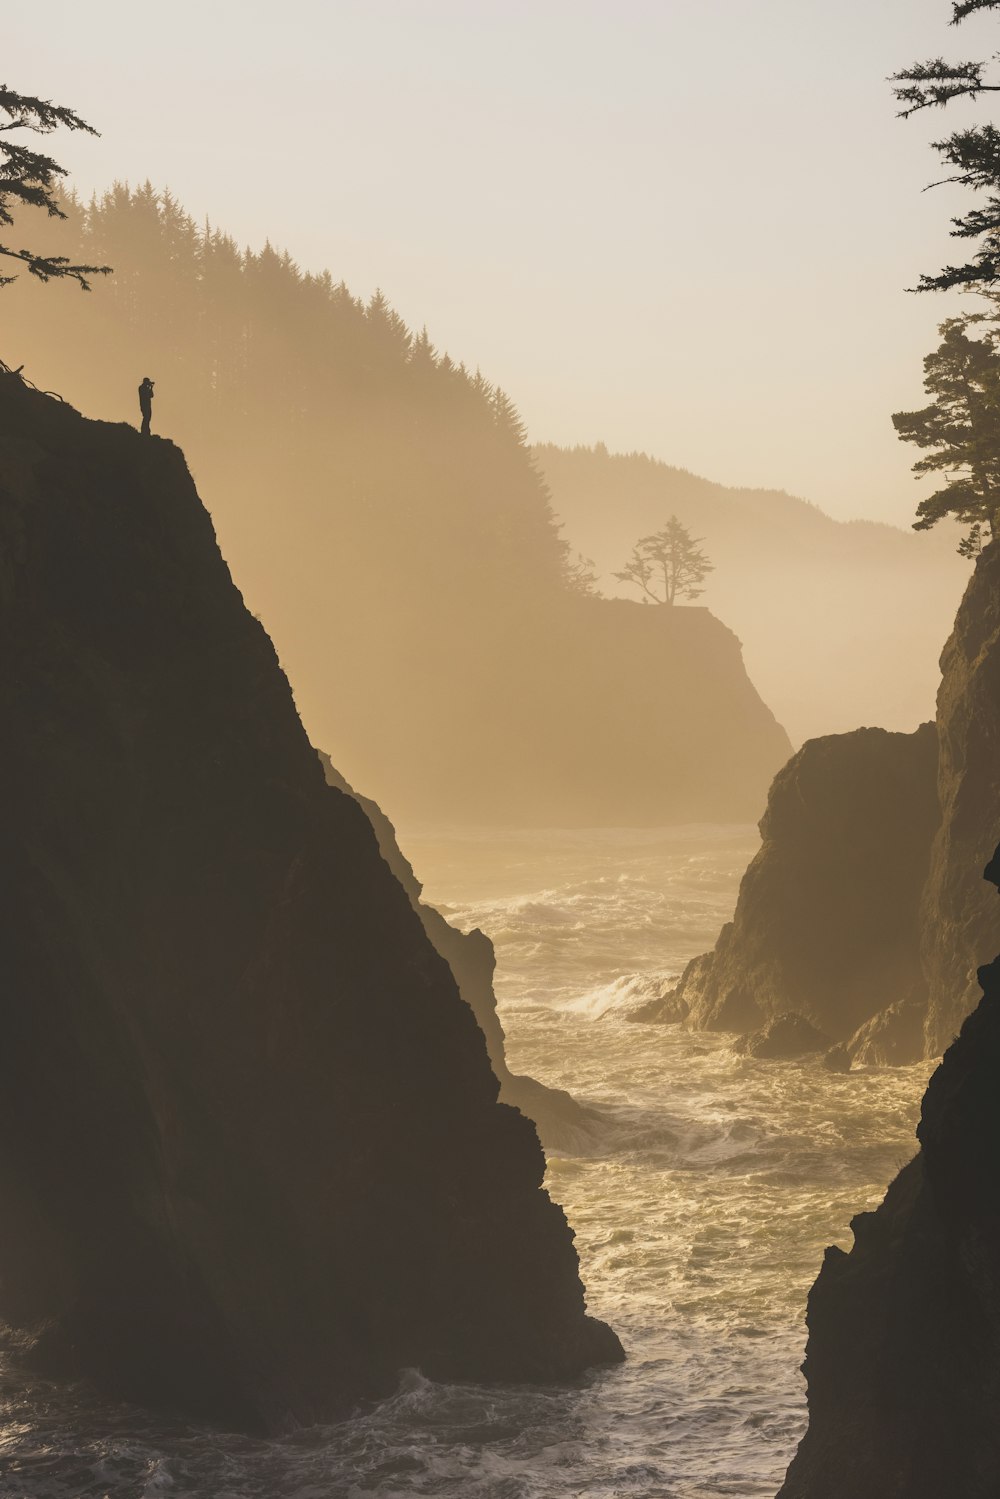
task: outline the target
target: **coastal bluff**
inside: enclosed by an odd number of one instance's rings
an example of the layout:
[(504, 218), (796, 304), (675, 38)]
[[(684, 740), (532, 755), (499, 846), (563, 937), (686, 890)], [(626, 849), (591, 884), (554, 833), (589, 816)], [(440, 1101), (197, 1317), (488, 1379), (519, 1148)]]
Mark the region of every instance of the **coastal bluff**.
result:
[(542, 1187), (544, 1159), (533, 1125), (498, 1099), (484, 1037), (353, 798), (327, 785), (269, 638), (236, 589), (179, 448), (119, 424), (97, 423), (7, 375), (0, 376), (0, 844), (3, 1046), (0, 1050), (0, 1312), (18, 1356), (52, 1377), (86, 1377), (126, 1399), (180, 1409), (245, 1430), (270, 1432), (329, 1417), (395, 1388), (401, 1368), (418, 1367), (430, 1378), (547, 1382), (623, 1357), (616, 1334), (587, 1314), (570, 1227)]

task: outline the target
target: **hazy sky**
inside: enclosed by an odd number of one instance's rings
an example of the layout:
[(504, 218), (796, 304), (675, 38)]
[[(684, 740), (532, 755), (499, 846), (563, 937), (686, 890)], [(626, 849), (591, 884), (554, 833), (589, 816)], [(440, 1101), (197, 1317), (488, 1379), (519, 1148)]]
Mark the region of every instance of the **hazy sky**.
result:
[(510, 391), (536, 439), (639, 448), (723, 482), (784, 487), (838, 513), (907, 521), (918, 493), (888, 415), (921, 399), (920, 362), (955, 299), (907, 296), (904, 288), (954, 254), (946, 222), (964, 200), (954, 189), (920, 192), (936, 171), (927, 143), (970, 117), (967, 108), (898, 121), (885, 75), (921, 56), (986, 56), (997, 46), (997, 22), (981, 17), (951, 30), (949, 0), (420, 0), (166, 0), (48, 0), (44, 6), (4, 6), (6, 83), (74, 106), (103, 132), (100, 141), (55, 137), (52, 148), (85, 193), (119, 178), (170, 186), (189, 209), (256, 247), (268, 236), (310, 270), (326, 268), (362, 294), (380, 285), (409, 323)]

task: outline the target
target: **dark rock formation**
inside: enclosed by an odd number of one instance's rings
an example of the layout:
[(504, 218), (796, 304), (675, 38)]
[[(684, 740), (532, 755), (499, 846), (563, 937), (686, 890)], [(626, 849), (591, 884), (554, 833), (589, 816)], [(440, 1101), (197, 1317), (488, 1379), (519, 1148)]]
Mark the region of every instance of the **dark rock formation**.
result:
[(831, 1050), (831, 1039), (799, 1014), (790, 1012), (779, 1015), (758, 1031), (739, 1037), (732, 1048), (738, 1054), (761, 1059), (788, 1060)]
[(907, 999), (893, 1003), (859, 1027), (846, 1045), (846, 1051), (854, 1063), (863, 1066), (885, 1066), (904, 1065), (920, 1058), (923, 1053), (926, 1010), (926, 994), (918, 985)]
[(1000, 944), (998, 915), (973, 872), (985, 863), (1000, 834), (1000, 548), (994, 542), (979, 557), (944, 651), (937, 714), (937, 782), (934, 788), (935, 736), (929, 724), (910, 737), (869, 729), (809, 742), (775, 779), (761, 828), (765, 844), (744, 877), (734, 922), (723, 929), (714, 952), (694, 959), (665, 1000), (647, 1007), (641, 1018), (672, 1021), (687, 1007), (695, 1024), (722, 1029), (749, 1030), (782, 1009), (796, 1009), (847, 1046), (850, 1056), (860, 1064), (898, 1064), (941, 1053), (977, 1000), (976, 970)]
[(327, 754), (320, 754), (327, 782), (355, 798), (371, 822), (383, 858), (402, 885), (433, 946), (450, 966), (462, 996), (474, 1013), (484, 1036), (493, 1070), (499, 1082), (501, 1101), (511, 1104), (534, 1121), (545, 1144), (551, 1149), (567, 1149), (578, 1143), (600, 1116), (581, 1106), (564, 1090), (548, 1087), (527, 1076), (510, 1073), (506, 1058), (506, 1038), (499, 1018), (493, 984), (496, 961), (492, 941), (479, 929), (464, 933), (446, 921), (439, 911), (422, 900), (422, 886), (399, 846), (394, 825), (375, 802), (358, 794), (335, 768)]
[(956, 617), (954, 629), (941, 657), (942, 681), (938, 696), (937, 720), (940, 746), (939, 795), (941, 818), (923, 898), (921, 933), (921, 958), (927, 989), (925, 1054), (938, 1055), (951, 1041), (978, 999), (977, 971), (1000, 947), (1000, 921), (995, 902), (978, 875), (1000, 837), (1000, 547), (994, 542), (982, 552)]
[(532, 1124), (498, 1100), (483, 1037), (353, 799), (327, 786), (266, 633), (244, 609), (178, 449), (124, 427), (93, 423), (5, 375), (0, 378), (0, 944), (3, 954), (0, 1066), (0, 1311), (47, 1371), (89, 1375), (130, 1398), (169, 1403), (254, 1429), (317, 1418), (389, 1389), (404, 1364), (441, 1378), (556, 1380), (622, 1354), (613, 1332), (586, 1316), (571, 1232), (541, 1186), (544, 1161)]
[[(936, 748), (934, 726), (927, 724), (910, 736), (872, 728), (809, 741), (776, 776), (760, 826), (763, 844), (742, 880), (734, 920), (723, 928), (714, 951), (691, 961), (677, 986), (647, 1018), (675, 1018), (679, 1004), (689, 1007), (691, 1023), (710, 1029), (754, 1031), (785, 1012), (796, 1012), (834, 1041), (843, 1042), (888, 1003), (919, 988), (917, 913), (937, 818), (935, 787)], [(919, 1022), (912, 1043), (920, 1051)]]
[[(831, 1248), (809, 1299), (806, 1373), (809, 1389), (809, 1428), (788, 1473), (779, 1499), (993, 1499), (1000, 1493), (1000, 1119), (1000, 962), (1000, 958), (979, 972), (984, 997), (930, 1081), (918, 1130), (921, 1152), (896, 1178), (879, 1210), (856, 1217), (852, 1252)], [(994, 884), (1000, 883), (1000, 858), (985, 873)]]

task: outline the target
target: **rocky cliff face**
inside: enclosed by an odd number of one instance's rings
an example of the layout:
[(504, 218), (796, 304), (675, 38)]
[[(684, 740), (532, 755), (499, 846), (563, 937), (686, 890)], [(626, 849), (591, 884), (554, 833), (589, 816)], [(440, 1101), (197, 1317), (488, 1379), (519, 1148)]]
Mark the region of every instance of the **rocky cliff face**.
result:
[(0, 1064), (0, 1313), (45, 1369), (92, 1376), (130, 1398), (168, 1402), (246, 1427), (270, 1429), (320, 1416), (391, 1388), (401, 1365), (438, 1377), (557, 1380), (621, 1353), (614, 1334), (586, 1316), (570, 1229), (541, 1187), (544, 1162), (532, 1125), (498, 1099), (482, 1033), (380, 851), (357, 802), (327, 785), (265, 631), (243, 608), (178, 449), (123, 427), (92, 423), (7, 376), (0, 378), (0, 942), (4, 951)]
[(383, 858), (402, 885), (433, 947), (449, 965), (462, 997), (473, 1011), (484, 1037), (493, 1071), (500, 1084), (500, 1097), (533, 1120), (545, 1145), (551, 1149), (568, 1149), (584, 1135), (597, 1116), (577, 1103), (568, 1092), (546, 1086), (527, 1076), (511, 1073), (506, 1059), (506, 1039), (498, 1013), (493, 984), (496, 962), (492, 941), (478, 928), (466, 933), (448, 923), (439, 911), (422, 900), (422, 886), (399, 846), (394, 825), (375, 802), (358, 794), (332, 764), (328, 755), (320, 754), (327, 782), (355, 798), (371, 823)]
[[(378, 691), (350, 658), (331, 661), (328, 689), (345, 704), (343, 723), (336, 731), (338, 769), (366, 790), (401, 819), (521, 826), (649, 826), (691, 821), (745, 821), (756, 815), (771, 779), (791, 751), (790, 741), (748, 678), (738, 637), (704, 607), (647, 606), (626, 600), (576, 596), (567, 592), (543, 612), (526, 602), (513, 621), (498, 612), (486, 652), (475, 634), (465, 635), (446, 603), (432, 625), (408, 621), (406, 642), (383, 641), (384, 669), (393, 688)], [(357, 600), (362, 635), (386, 631), (370, 598)], [(447, 682), (428, 670), (426, 656), (429, 650), (451, 665)], [(411, 717), (415, 726), (404, 757), (398, 754), (396, 734)], [(494, 674), (491, 651), (503, 657)], [(309, 723), (331, 717), (309, 713)]]
[(909, 736), (868, 729), (809, 742), (775, 778), (761, 830), (765, 843), (744, 878), (733, 923), (723, 929), (714, 952), (692, 960), (676, 989), (642, 1012), (642, 1018), (668, 1020), (691, 1015), (693, 1023), (719, 1029), (753, 1030), (787, 1011), (803, 1015), (864, 1063), (901, 1063), (942, 1053), (977, 1000), (976, 970), (1000, 944), (1000, 920), (975, 871), (983, 867), (1000, 835), (1000, 547), (994, 542), (979, 558), (943, 653), (936, 723)]
[(978, 876), (1000, 837), (1000, 545), (993, 543), (981, 554), (956, 617), (954, 629), (941, 657), (942, 677), (937, 709), (940, 755), (938, 790), (941, 816), (922, 904), (921, 959), (927, 985), (926, 1054), (937, 1055), (951, 1042), (978, 999), (977, 968), (991, 959), (1000, 944), (1000, 917), (992, 893)]
[[(693, 1024), (712, 1029), (754, 1031), (786, 1013), (801, 1015), (833, 1042), (843, 1042), (892, 1000), (920, 994), (917, 912), (937, 819), (935, 787), (936, 745), (934, 725), (925, 725), (912, 736), (873, 729), (809, 741), (775, 777), (761, 824), (762, 846), (743, 878), (734, 920), (723, 929), (714, 952), (694, 959), (675, 990), (643, 1012), (646, 1019), (670, 1019), (689, 1014)], [(921, 1012), (917, 1011), (908, 1044), (919, 1051)]]
[[(689, 821), (746, 821), (756, 815), (770, 780), (791, 751), (790, 741), (748, 677), (738, 636), (704, 607), (644, 605), (624, 599), (571, 598), (560, 615), (543, 679), (531, 683), (532, 702), (511, 702), (510, 711), (523, 719), (529, 707), (534, 721), (532, 736), (508, 774), (512, 785), (525, 778), (523, 805), (532, 808), (531, 820), (542, 825), (658, 825)], [(510, 790), (502, 786), (491, 788), (498, 805), (510, 800)], [(543, 800), (529, 782), (534, 776), (545, 789)]]
[[(991, 1499), (1000, 1492), (1000, 1104), (996, 1082), (1000, 1069), (1000, 958), (979, 972), (983, 996), (929, 1084), (918, 1129), (921, 1152), (896, 1178), (879, 1210), (854, 1219), (855, 1244), (850, 1254), (830, 1248), (809, 1300), (809, 1338), (805, 1368), (809, 1389), (809, 1427), (778, 1499)], [(994, 885), (1000, 883), (1000, 857), (985, 872)]]

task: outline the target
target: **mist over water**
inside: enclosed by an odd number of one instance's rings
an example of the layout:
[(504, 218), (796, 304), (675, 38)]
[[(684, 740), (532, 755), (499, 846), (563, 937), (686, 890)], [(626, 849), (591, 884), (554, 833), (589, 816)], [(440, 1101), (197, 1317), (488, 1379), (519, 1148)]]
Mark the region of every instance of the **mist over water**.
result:
[(7, 1370), (0, 1386), (0, 1493), (30, 1499), (180, 1495), (203, 1499), (352, 1499), (356, 1496), (460, 1495), (465, 1499), (542, 1499), (546, 1496), (640, 1496), (644, 1499), (773, 1496), (804, 1425), (804, 1302), (827, 1243), (850, 1244), (850, 1216), (878, 1201), (895, 1169), (914, 1151), (913, 1129), (929, 1067), (830, 1075), (814, 1064), (773, 1064), (733, 1056), (728, 1038), (630, 1023), (627, 1014), (690, 956), (710, 946), (733, 907), (740, 877), (758, 842), (748, 827), (513, 833), (415, 828), (402, 830), (401, 844), (426, 884), (425, 896), (461, 926), (482, 926), (498, 947), (498, 987), (511, 1067), (563, 1088), (600, 1114), (590, 1131), (549, 1162), (548, 1184), (575, 1228), (591, 1310), (613, 1324), (628, 1349), (628, 1364), (556, 1390), (435, 1386), (416, 1371), (403, 1371), (396, 1396), (343, 1422), (269, 1442), (231, 1436), (117, 1407), (84, 1391), (34, 1384)]

